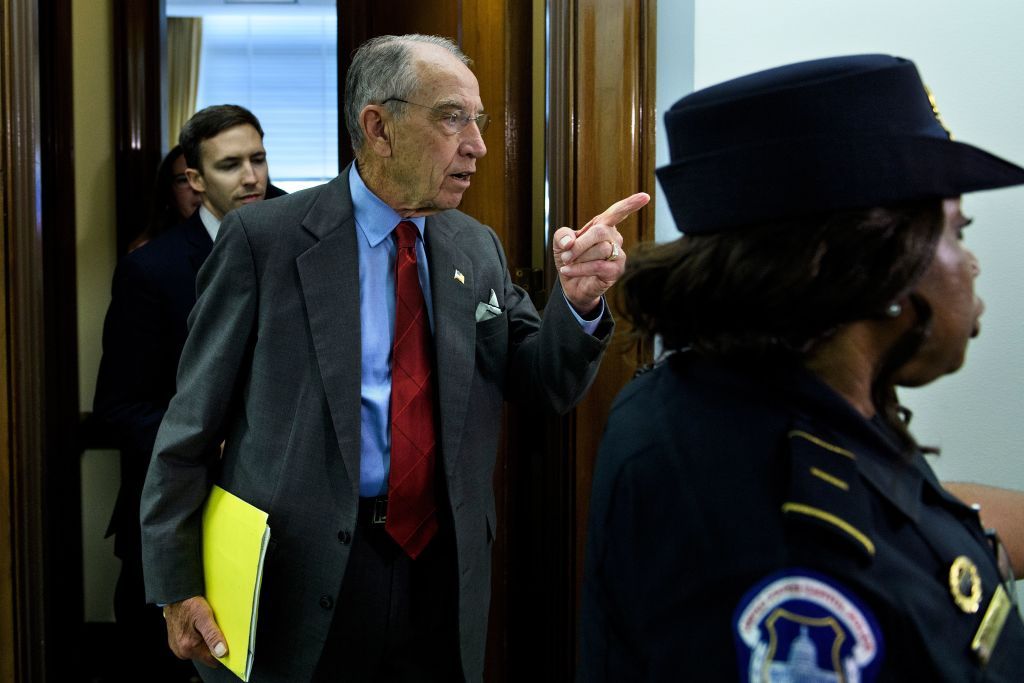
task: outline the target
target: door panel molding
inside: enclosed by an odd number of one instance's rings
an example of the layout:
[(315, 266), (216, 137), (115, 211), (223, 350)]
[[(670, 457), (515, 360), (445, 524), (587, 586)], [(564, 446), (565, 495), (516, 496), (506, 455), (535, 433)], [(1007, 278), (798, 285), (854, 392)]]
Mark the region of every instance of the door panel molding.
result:
[(42, 222), (37, 202), (38, 182), (36, 172), (40, 140), (38, 88), (38, 19), (36, 3), (26, 0), (3, 0), (2, 49), (3, 167), (10, 172), (3, 174), (4, 244), (4, 350), (3, 439), (0, 443), (0, 482), (11, 503), (0, 512), (0, 560), (5, 570), (0, 579), (0, 603), (3, 620), (0, 624), (0, 672), (5, 680), (43, 680), (44, 610), (31, 608), (43, 604), (42, 566), (43, 526), (39, 511), (42, 505), (42, 462), (33, 455), (42, 452), (42, 421), (31, 416), (42, 412), (42, 284), (38, 276), (42, 266), (42, 243), (36, 227)]
[[(654, 161), (655, 106), (656, 0), (642, 0), (626, 3), (603, 0), (549, 0), (549, 144), (547, 155), (552, 230), (561, 225), (579, 226), (620, 198), (639, 191), (655, 194)], [(551, 647), (552, 669), (560, 680), (573, 680), (578, 642), (578, 610), (583, 571), (587, 521), (593, 469), (602, 431), (614, 399), (644, 358), (624, 343), (626, 332), (621, 322), (592, 388), (573, 414), (563, 419), (558, 433), (559, 451), (565, 464), (559, 489), (560, 519), (565, 520), (559, 545), (541, 551), (564, 558), (557, 613), (548, 615), (548, 622), (558, 625), (548, 637), (558, 645)], [(650, 205), (619, 225), (625, 251), (654, 237), (654, 211)], [(552, 283), (558, 274), (549, 258), (548, 279)]]
[(149, 203), (158, 165), (162, 158), (168, 137), (166, 116), (168, 97), (166, 45), (166, 0), (113, 0), (115, 129), (116, 216), (117, 222), (116, 239), (118, 256), (123, 255), (132, 241), (140, 232), (149, 210)]

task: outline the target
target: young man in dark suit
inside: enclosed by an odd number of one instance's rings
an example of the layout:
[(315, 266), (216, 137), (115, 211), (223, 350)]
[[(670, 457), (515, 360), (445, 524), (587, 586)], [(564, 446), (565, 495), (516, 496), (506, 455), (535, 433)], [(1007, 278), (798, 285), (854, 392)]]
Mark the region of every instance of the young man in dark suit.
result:
[(140, 495), (160, 421), (175, 390), (175, 375), (187, 332), (187, 319), (196, 300), (195, 277), (209, 254), (222, 219), (233, 208), (263, 200), (268, 186), (268, 171), (261, 124), (250, 111), (235, 105), (214, 105), (195, 114), (184, 127), (179, 138), (186, 158), (188, 183), (203, 197), (201, 207), (189, 218), (121, 258), (114, 273), (111, 302), (104, 325), (103, 348), (93, 412), (115, 434), (121, 453), (121, 485), (108, 532), (115, 534), (115, 552), (123, 563), (115, 594), (115, 616), (126, 645), (120, 651), (127, 653), (123, 669), (132, 680), (187, 680), (195, 674), (191, 666), (172, 657), (166, 643), (166, 633), (159, 609), (145, 602), (142, 575), (139, 521)]
[[(355, 53), (342, 101), (357, 160), (329, 184), (232, 213), (199, 280), (200, 293), (179, 373), (179, 389), (163, 421), (143, 494), (143, 547), (148, 599), (165, 607), (171, 645), (178, 654), (216, 667), (214, 656), (248, 644), (224, 641), (204, 597), (198, 513), (214, 482), (268, 513), (273, 542), (264, 569), (252, 681), (431, 681), (482, 680), (489, 603), (491, 543), (496, 524), (492, 481), (504, 398), (567, 411), (582, 397), (594, 376), (614, 326), (602, 296), (621, 274), (625, 257), (617, 224), (650, 199), (641, 193), (619, 203), (579, 232), (561, 227), (552, 238), (560, 278), (541, 319), (526, 293), (512, 284), (503, 250), (494, 232), (456, 209), (486, 148), (482, 135), (488, 121), (468, 58), (449, 40), (417, 35), (376, 37)], [(225, 668), (197, 667), (206, 681), (234, 680)], [(225, 439), (223, 458), (214, 449)]]

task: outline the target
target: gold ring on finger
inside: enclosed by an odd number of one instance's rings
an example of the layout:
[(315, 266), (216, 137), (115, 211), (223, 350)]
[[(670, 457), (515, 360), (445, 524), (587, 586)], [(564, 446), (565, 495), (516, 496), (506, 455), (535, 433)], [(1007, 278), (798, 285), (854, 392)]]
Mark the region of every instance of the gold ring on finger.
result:
[(618, 259), (620, 255), (620, 249), (617, 243), (610, 240), (607, 240), (610, 245), (612, 249), (610, 254), (606, 257), (605, 261), (614, 261)]

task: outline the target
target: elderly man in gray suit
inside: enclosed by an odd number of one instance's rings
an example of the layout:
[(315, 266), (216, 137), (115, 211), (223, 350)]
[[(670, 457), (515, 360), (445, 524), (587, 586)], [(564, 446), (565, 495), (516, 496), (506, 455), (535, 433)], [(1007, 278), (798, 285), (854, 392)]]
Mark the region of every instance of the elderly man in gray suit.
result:
[[(530, 401), (566, 412), (590, 386), (613, 327), (602, 294), (621, 276), (625, 255), (616, 225), (650, 199), (641, 193), (617, 203), (578, 231), (561, 227), (552, 242), (560, 279), (541, 320), (527, 295), (511, 283), (503, 249), (492, 230), (456, 210), (486, 149), (482, 136), (488, 121), (467, 56), (445, 38), (412, 35), (375, 38), (358, 49), (345, 84), (345, 116), (357, 160), (327, 185), (229, 213), (198, 283), (200, 292), (178, 373), (177, 390), (161, 426), (142, 498), (143, 549), (148, 600), (165, 606), (170, 646), (178, 656), (217, 666), (214, 656), (247, 643), (226, 643), (203, 596), (199, 511), (214, 482), (268, 513), (272, 536), (263, 578), (253, 681), (478, 680), (482, 679), (490, 581), (490, 547), (496, 524), (492, 483), (503, 399)], [(233, 680), (226, 668), (199, 668), (206, 681)]]

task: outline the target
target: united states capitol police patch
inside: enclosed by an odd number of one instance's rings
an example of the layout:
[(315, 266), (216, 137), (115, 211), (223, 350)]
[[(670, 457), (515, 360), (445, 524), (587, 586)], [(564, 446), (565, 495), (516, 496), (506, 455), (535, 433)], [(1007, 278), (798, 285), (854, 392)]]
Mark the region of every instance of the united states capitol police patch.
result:
[(790, 568), (771, 575), (750, 590), (741, 600), (734, 614), (734, 625), (741, 680), (760, 683), (790, 682), (809, 683), (874, 681), (884, 652), (882, 634), (872, 613), (847, 589), (832, 579), (806, 569)]

